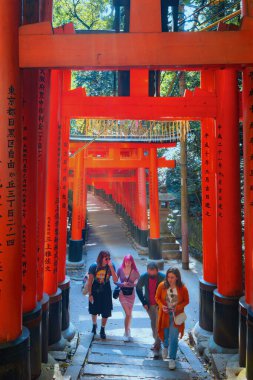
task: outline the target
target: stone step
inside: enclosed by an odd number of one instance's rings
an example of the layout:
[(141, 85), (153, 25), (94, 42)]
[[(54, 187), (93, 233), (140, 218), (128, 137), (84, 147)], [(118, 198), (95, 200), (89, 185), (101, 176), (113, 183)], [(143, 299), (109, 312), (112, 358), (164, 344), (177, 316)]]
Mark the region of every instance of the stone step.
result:
[(162, 242), (162, 249), (167, 250), (180, 250), (180, 244), (178, 243), (174, 243)]
[(162, 242), (175, 243), (176, 241), (176, 237), (172, 235), (161, 235), (161, 240)]
[(181, 259), (182, 256), (182, 252), (178, 250), (162, 250), (162, 255), (163, 259), (167, 260), (174, 259)]

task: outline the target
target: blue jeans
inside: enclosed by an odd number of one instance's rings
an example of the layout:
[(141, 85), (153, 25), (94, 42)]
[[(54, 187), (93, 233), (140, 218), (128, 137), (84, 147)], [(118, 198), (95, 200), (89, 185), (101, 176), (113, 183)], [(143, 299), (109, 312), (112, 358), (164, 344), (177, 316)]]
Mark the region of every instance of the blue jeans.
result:
[(178, 347), (178, 340), (179, 330), (175, 327), (174, 326), (174, 322), (173, 313), (169, 313), (169, 327), (164, 329), (164, 340), (163, 344), (164, 348), (168, 348), (169, 346), (169, 358), (175, 360), (176, 358), (177, 351)]

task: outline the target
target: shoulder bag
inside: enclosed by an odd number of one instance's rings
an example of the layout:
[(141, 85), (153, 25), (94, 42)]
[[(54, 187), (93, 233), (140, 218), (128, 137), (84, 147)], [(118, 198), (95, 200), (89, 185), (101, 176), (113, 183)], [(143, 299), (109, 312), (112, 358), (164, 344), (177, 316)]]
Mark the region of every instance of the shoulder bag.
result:
[[(128, 296), (132, 295), (134, 287), (121, 287), (121, 288), (123, 295)], [(128, 282), (130, 278), (132, 270), (133, 269), (131, 269), (130, 273), (126, 282)]]

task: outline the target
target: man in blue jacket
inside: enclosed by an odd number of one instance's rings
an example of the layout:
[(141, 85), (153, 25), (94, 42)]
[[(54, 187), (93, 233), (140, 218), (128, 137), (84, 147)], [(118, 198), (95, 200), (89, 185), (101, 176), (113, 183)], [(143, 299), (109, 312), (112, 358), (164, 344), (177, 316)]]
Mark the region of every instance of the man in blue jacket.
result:
[(155, 299), (155, 295), (157, 287), (165, 278), (164, 274), (158, 271), (158, 265), (154, 262), (149, 262), (147, 266), (147, 272), (141, 275), (136, 286), (136, 291), (139, 298), (143, 306), (147, 312), (149, 316), (151, 322), (151, 326), (153, 334), (155, 340), (154, 344), (152, 348), (154, 351), (154, 356), (158, 358), (161, 346), (161, 342), (157, 334), (156, 323), (157, 323), (158, 309)]

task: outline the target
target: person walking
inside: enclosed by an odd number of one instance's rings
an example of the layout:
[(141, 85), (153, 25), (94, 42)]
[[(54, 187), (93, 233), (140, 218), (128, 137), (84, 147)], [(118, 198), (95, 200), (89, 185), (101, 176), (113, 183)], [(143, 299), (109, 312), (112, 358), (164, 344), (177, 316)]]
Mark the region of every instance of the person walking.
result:
[(176, 367), (176, 358), (178, 346), (178, 337), (182, 337), (184, 333), (184, 320), (187, 318), (184, 312), (184, 308), (189, 302), (189, 295), (186, 286), (182, 283), (180, 271), (176, 268), (169, 268), (166, 273), (166, 276), (164, 282), (160, 283), (157, 289), (155, 298), (159, 308), (157, 328), (159, 336), (163, 343), (162, 358), (166, 359), (168, 355), (168, 346), (169, 348), (169, 369), (174, 370)]
[(134, 259), (132, 255), (128, 255), (123, 258), (122, 264), (117, 271), (118, 281), (116, 284), (120, 287), (119, 300), (124, 310), (125, 314), (124, 324), (125, 330), (123, 338), (124, 342), (132, 341), (130, 326), (131, 328), (132, 312), (135, 299), (135, 287), (140, 275), (135, 263)]
[(137, 283), (136, 287), (136, 291), (139, 298), (143, 306), (147, 312), (149, 316), (151, 322), (151, 326), (153, 337), (155, 341), (152, 347), (154, 351), (154, 356), (157, 357), (159, 356), (161, 346), (161, 342), (157, 332), (156, 324), (157, 326), (158, 309), (157, 304), (155, 298), (156, 290), (159, 284), (164, 281), (165, 275), (158, 271), (158, 265), (154, 262), (149, 262), (147, 265), (147, 272), (141, 275)]
[(100, 333), (100, 337), (103, 339), (106, 339), (105, 328), (107, 322), (107, 318), (111, 316), (111, 312), (113, 308), (112, 301), (112, 294), (110, 282), (111, 275), (115, 283), (118, 279), (115, 269), (110, 257), (110, 252), (101, 250), (99, 254), (95, 263), (90, 266), (88, 273), (89, 274), (88, 281), (89, 307), (89, 313), (91, 314), (92, 318), (93, 325), (92, 329), (92, 333), (96, 334), (97, 326), (97, 316), (101, 314), (102, 318)]

